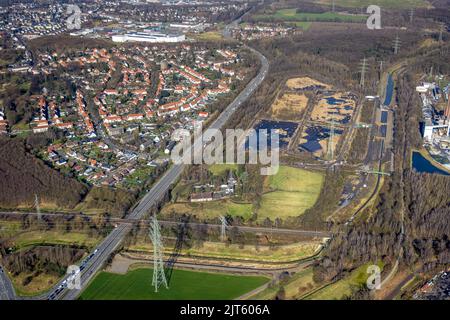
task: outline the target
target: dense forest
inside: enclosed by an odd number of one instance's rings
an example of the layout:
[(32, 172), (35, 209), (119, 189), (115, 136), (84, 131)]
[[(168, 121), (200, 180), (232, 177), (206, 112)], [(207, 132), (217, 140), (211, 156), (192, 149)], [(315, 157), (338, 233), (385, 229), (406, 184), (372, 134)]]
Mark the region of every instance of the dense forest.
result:
[(49, 168), (43, 162), (32, 155), (26, 150), (25, 145), (20, 139), (9, 139), (1, 138), (0, 143), (0, 206), (6, 208), (12, 208), (20, 206), (32, 207), (34, 202), (35, 194), (40, 198), (41, 202), (46, 203), (54, 204), (59, 207), (72, 208), (82, 200), (88, 190), (86, 186), (73, 179), (69, 178), (58, 172)]
[(82, 258), (86, 251), (83, 249), (58, 246), (49, 247), (45, 246), (37, 246), (37, 247), (25, 249), (21, 251), (8, 255), (2, 258), (2, 263), (13, 276), (18, 276), (22, 274), (26, 274), (22, 281), (22, 285), (25, 286), (31, 282), (34, 278), (43, 273), (59, 277), (63, 276), (66, 273), (67, 267), (73, 264)]

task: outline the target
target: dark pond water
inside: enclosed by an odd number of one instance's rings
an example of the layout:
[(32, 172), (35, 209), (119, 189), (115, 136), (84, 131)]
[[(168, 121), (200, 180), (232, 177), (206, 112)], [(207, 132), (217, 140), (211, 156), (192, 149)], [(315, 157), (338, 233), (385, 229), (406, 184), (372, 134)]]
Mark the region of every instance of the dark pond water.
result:
[(428, 173), (446, 175), (450, 175), (449, 173), (436, 167), (428, 160), (424, 157), (418, 152), (413, 152), (412, 159), (412, 165), (415, 170), (421, 173)]

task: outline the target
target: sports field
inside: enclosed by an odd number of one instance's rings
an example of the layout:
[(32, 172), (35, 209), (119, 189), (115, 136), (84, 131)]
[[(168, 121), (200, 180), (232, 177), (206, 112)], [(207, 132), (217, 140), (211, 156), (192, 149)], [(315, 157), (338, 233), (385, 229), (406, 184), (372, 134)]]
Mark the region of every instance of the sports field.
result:
[(156, 294), (152, 285), (152, 269), (146, 268), (142, 268), (130, 271), (124, 275), (103, 272), (99, 274), (82, 294), (80, 299), (87, 300), (199, 300), (207, 300), (234, 299), (266, 283), (269, 279), (264, 277), (246, 276), (239, 276), (216, 273), (209, 273), (179, 270), (174, 270), (172, 276), (168, 289), (162, 288)]

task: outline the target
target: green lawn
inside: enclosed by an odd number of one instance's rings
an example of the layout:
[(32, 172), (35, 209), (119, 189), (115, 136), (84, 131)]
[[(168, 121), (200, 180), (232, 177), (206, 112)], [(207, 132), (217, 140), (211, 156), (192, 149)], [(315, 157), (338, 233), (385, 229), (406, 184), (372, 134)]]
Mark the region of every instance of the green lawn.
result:
[(100, 273), (82, 294), (80, 299), (91, 300), (186, 300), (190, 299), (197, 300), (218, 300), (222, 299), (227, 300), (236, 298), (266, 283), (268, 279), (263, 277), (239, 276), (215, 273), (208, 273), (180, 270), (174, 270), (171, 281), (169, 285), (169, 289), (161, 288), (159, 292), (155, 293), (152, 284), (152, 269), (144, 268), (131, 271), (124, 275), (115, 274), (104, 272)]
[(315, 172), (283, 166), (281, 166), (277, 174), (269, 177), (269, 188), (275, 191), (264, 194), (261, 201), (261, 206), (258, 212), (258, 219), (264, 219), (267, 217), (273, 219), (277, 217), (283, 218), (301, 215), (309, 208), (313, 206), (317, 200), (321, 190), (324, 179), (324, 177), (321, 173)]
[(238, 169), (238, 165), (236, 164), (216, 164), (208, 167), (208, 169), (213, 175), (218, 176), (223, 175), (227, 170), (231, 170), (235, 171)]

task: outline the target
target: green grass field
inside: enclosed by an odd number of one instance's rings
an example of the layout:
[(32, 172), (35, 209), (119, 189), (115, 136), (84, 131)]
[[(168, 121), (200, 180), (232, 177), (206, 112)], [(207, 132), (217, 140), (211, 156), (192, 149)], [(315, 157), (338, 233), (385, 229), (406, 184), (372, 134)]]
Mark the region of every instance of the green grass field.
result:
[(195, 215), (199, 218), (211, 218), (218, 217), (222, 215), (229, 215), (233, 217), (240, 216), (246, 219), (250, 218), (252, 216), (253, 208), (252, 204), (242, 203), (236, 203), (230, 200), (220, 200), (218, 201), (207, 202), (201, 203), (179, 203), (169, 204), (164, 207), (161, 213), (164, 215), (169, 216), (172, 211), (177, 212), (189, 213), (190, 214)]
[[(279, 172), (275, 175), (266, 177), (265, 183), (267, 192), (262, 195), (259, 209), (250, 203), (242, 203), (231, 201), (230, 199), (199, 203), (180, 202), (167, 204), (161, 211), (163, 216), (170, 216), (172, 212), (190, 214), (195, 215), (199, 218), (214, 218), (223, 215), (240, 216), (247, 220), (252, 217), (253, 212), (257, 212), (258, 220), (263, 220), (268, 217), (273, 220), (278, 217), (283, 218), (297, 216), (302, 214), (314, 205), (318, 198), (323, 184), (324, 178), (322, 173), (316, 172), (284, 166), (280, 166)], [(215, 174), (223, 173), (226, 169), (234, 168), (231, 166), (213, 166), (208, 169)]]
[(221, 33), (214, 31), (208, 31), (210, 32), (205, 32), (198, 34), (192, 35), (193, 38), (199, 41), (220, 41), (224, 40), (224, 39)]
[(115, 274), (104, 272), (99, 274), (82, 294), (80, 299), (87, 300), (190, 300), (207, 300), (234, 299), (266, 283), (269, 279), (262, 277), (239, 276), (215, 273), (209, 273), (179, 270), (174, 270), (171, 281), (169, 285), (169, 289), (161, 288), (159, 292), (155, 293), (152, 284), (152, 269), (144, 268), (131, 271), (124, 275)]
[[(367, 269), (370, 264), (365, 264), (355, 270), (347, 277), (337, 282), (318, 291), (311, 295), (306, 298), (308, 300), (339, 300), (344, 298), (352, 293), (352, 289), (358, 287), (365, 286), (369, 275), (367, 272)], [(383, 265), (381, 262), (378, 265), (382, 271)]]
[(309, 208), (314, 205), (318, 198), (324, 181), (324, 177), (321, 173), (315, 172), (283, 166), (281, 166), (279, 172), (275, 175), (269, 177), (269, 188), (275, 191), (264, 194), (261, 201), (261, 206), (258, 212), (258, 218), (263, 219), (267, 217), (272, 218), (278, 217), (283, 218), (301, 215)]
[(7, 229), (4, 230), (0, 229), (0, 235), (9, 236), (16, 249), (19, 249), (36, 245), (72, 245), (76, 244), (81, 246), (92, 247), (96, 245), (101, 238), (92, 237), (86, 232), (69, 232), (65, 233), (61, 231), (22, 231), (18, 229), (12, 230), (10, 227), (8, 230), (9, 234), (6, 233)]
[[(336, 6), (347, 7), (355, 7), (359, 8), (362, 7), (366, 7), (366, 8), (370, 5), (377, 5), (383, 8), (402, 9), (409, 9), (412, 7), (421, 7), (421, 8), (430, 6), (430, 2), (423, 0), (336, 0), (335, 2)], [(331, 6), (331, 0), (317, 0), (314, 2), (322, 4), (327, 4)]]
[(334, 13), (335, 12), (315, 13), (297, 13), (296, 9), (282, 9), (273, 14), (266, 14), (256, 15), (253, 17), (257, 20), (263, 21), (273, 19), (285, 21), (311, 22), (316, 21), (331, 21), (354, 22), (362, 22), (367, 20), (366, 16), (355, 15)]
[(232, 170), (236, 171), (238, 169), (238, 165), (236, 164), (216, 164), (208, 167), (208, 170), (214, 175), (219, 176), (223, 174), (228, 170)]

